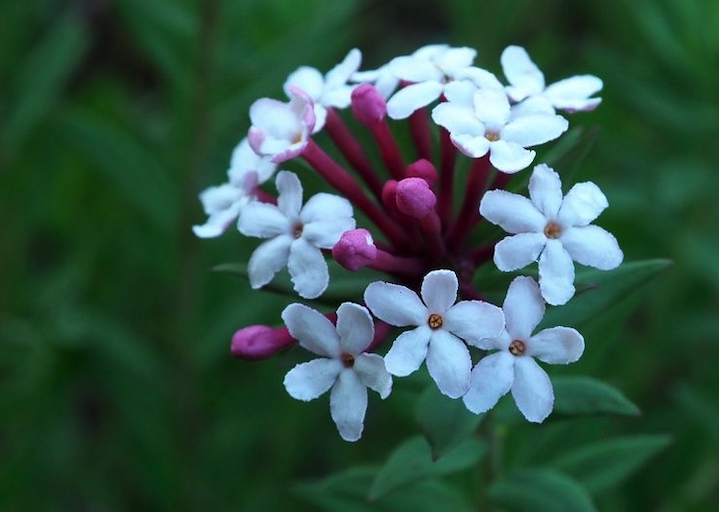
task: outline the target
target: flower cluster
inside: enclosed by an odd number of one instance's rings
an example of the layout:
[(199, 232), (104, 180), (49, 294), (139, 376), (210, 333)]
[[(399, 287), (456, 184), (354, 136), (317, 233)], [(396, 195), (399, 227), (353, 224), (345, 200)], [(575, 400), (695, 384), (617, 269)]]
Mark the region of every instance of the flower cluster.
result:
[[(306, 65), (291, 73), (283, 87), (288, 101), (260, 98), (250, 107), (251, 128), (233, 153), (227, 182), (199, 195), (209, 219), (194, 232), (202, 238), (217, 237), (235, 223), (242, 235), (264, 239), (251, 256), (246, 273), (255, 290), (268, 284), (287, 266), (296, 294), (305, 299), (319, 298), (330, 285), (327, 257), (351, 273), (367, 267), (388, 277), (371, 283), (328, 315), (300, 303), (289, 304), (281, 314), (285, 327), (257, 325), (241, 328), (232, 339), (232, 354), (243, 359), (263, 359), (296, 344), (320, 357), (296, 366), (284, 378), (287, 393), (299, 400), (313, 400), (330, 389), (330, 412), (342, 438), (353, 442), (361, 437), (369, 387), (385, 399), (392, 390), (392, 378), (414, 373), (423, 363), (442, 394), (462, 401), (474, 414), (489, 410), (510, 390), (520, 412), (531, 422), (542, 422), (553, 410), (553, 390), (548, 376), (537, 363), (566, 364), (577, 361), (584, 351), (584, 338), (574, 329), (558, 326), (535, 332), (548, 305), (561, 306), (574, 297), (574, 262), (607, 271), (620, 265), (624, 256), (614, 236), (592, 223), (609, 204), (595, 183), (577, 183), (564, 194), (559, 174), (543, 163), (535, 166), (529, 177), (528, 197), (506, 190), (513, 176), (530, 166), (537, 157), (533, 147), (555, 140), (569, 128), (564, 115), (596, 108), (602, 99), (592, 96), (602, 88), (602, 80), (590, 75), (571, 77), (546, 86), (544, 76), (522, 47), (509, 46), (500, 58), (507, 85), (489, 71), (475, 66), (476, 50), (431, 44), (370, 71), (360, 71), (361, 53), (355, 49), (326, 75)], [(501, 272), (518, 271), (538, 261), (538, 280), (520, 275), (511, 281), (501, 308), (488, 302), (473, 277), (478, 267), (493, 262)], [(318, 193), (304, 202), (300, 176), (277, 166), (299, 158), (324, 181), (338, 194)], [(472, 236), (482, 220), (500, 227), (510, 235), (478, 246)], [(399, 121), (407, 122), (415, 153), (410, 159), (393, 135)], [(363, 146), (339, 113), (348, 110), (373, 142), (371, 149)], [(472, 160), (467, 176), (456, 177), (457, 159), (466, 157)], [(339, 162), (317, 144), (331, 142), (344, 162)], [(394, 328), (408, 328), (386, 345)], [(369, 224), (357, 229), (355, 211)], [(276, 193), (264, 188), (274, 175)]]

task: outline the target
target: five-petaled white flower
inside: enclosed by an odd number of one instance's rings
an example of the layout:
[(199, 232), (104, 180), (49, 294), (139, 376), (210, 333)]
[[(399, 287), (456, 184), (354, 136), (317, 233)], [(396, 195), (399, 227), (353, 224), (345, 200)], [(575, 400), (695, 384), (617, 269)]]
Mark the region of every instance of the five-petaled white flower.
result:
[(476, 414), (490, 410), (504, 394), (511, 390), (515, 403), (527, 420), (540, 423), (551, 413), (554, 400), (553, 389), (548, 374), (535, 362), (534, 357), (548, 364), (567, 364), (577, 361), (584, 351), (584, 339), (575, 329), (564, 327), (555, 327), (543, 330), (532, 336), (533, 331), (544, 317), (545, 305), (536, 282), (532, 278), (522, 276), (516, 278), (510, 285), (503, 305), (506, 327), (499, 337), (482, 340), (479, 345), (484, 349), (497, 351), (481, 359), (472, 371), (470, 388), (463, 400), (467, 408)]
[(287, 265), (295, 290), (303, 298), (316, 298), (324, 292), (329, 282), (328, 267), (320, 249), (331, 249), (344, 232), (355, 227), (352, 206), (346, 198), (326, 193), (317, 193), (302, 206), (303, 189), (296, 174), (283, 170), (277, 174), (276, 185), (279, 193), (277, 205), (258, 202), (253, 202), (244, 207), (239, 218), (238, 227), (241, 233), (247, 236), (271, 239), (258, 246), (249, 259), (248, 272), (251, 286), (256, 289), (268, 284), (277, 272)]
[(391, 393), (392, 381), (381, 356), (364, 352), (373, 341), (374, 333), (373, 321), (367, 309), (354, 303), (342, 303), (338, 309), (336, 327), (324, 315), (309, 307), (296, 303), (288, 306), (282, 313), (282, 317), (292, 337), (298, 340), (302, 347), (322, 357), (296, 366), (285, 375), (284, 384), (289, 394), (295, 399), (309, 401), (318, 397), (331, 388), (330, 403), (331, 416), (342, 438), (347, 441), (356, 441), (361, 437), (367, 404), (367, 388), (375, 390), (383, 400)]
[(482, 301), (470, 300), (457, 302), (458, 281), (455, 272), (448, 270), (436, 270), (427, 274), (422, 282), (420, 299), (415, 292), (403, 286), (382, 282), (371, 283), (367, 288), (364, 296), (366, 305), (376, 317), (394, 326), (417, 326), (413, 330), (402, 333), (395, 341), (385, 357), (385, 363), (389, 372), (397, 376), (406, 376), (417, 370), (426, 358), (429, 373), (442, 393), (452, 398), (457, 398), (465, 394), (468, 388), (471, 368), (471, 359), (468, 349), (463, 340), (470, 344), (477, 344), (483, 338), (498, 336), (505, 324), (500, 308)]
[(328, 106), (342, 109), (347, 108), (351, 102), (351, 93), (355, 86), (347, 83), (360, 66), (361, 60), (361, 52), (357, 49), (352, 49), (341, 63), (337, 65), (324, 76), (317, 69), (307, 66), (300, 67), (289, 76), (284, 85), (284, 91), (292, 98), (292, 87), (298, 88), (307, 93), (314, 103), (315, 124), (313, 133), (319, 132), (324, 126), (326, 119)]
[(552, 107), (570, 113), (578, 111), (591, 111), (599, 105), (601, 98), (590, 96), (602, 89), (603, 83), (598, 77), (591, 75), (581, 75), (564, 79), (545, 87), (545, 77), (541, 71), (530, 58), (525, 49), (518, 46), (508, 46), (501, 55), (501, 62), (505, 76), (511, 85), (506, 88), (508, 94), (513, 101), (519, 102), (529, 98), (542, 100)]
[(547, 302), (553, 305), (563, 305), (575, 294), (573, 261), (602, 270), (609, 270), (621, 265), (623, 254), (614, 236), (602, 228), (591, 224), (608, 205), (607, 198), (593, 182), (578, 183), (563, 197), (559, 175), (546, 165), (542, 164), (535, 167), (529, 183), (530, 198), (500, 190), (487, 191), (480, 204), (480, 214), (513, 235), (503, 239), (495, 245), (494, 262), (501, 271), (515, 271), (539, 259), (539, 282), (543, 296)]

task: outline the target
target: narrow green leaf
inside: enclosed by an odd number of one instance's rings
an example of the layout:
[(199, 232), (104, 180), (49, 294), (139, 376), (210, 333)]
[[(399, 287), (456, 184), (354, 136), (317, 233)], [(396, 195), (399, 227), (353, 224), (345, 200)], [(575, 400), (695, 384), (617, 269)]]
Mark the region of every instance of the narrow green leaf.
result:
[(578, 127), (569, 131), (546, 156), (545, 160), (549, 166), (556, 169), (562, 176), (563, 182), (567, 183), (572, 181), (571, 177), (578, 171), (588, 154), (596, 142), (600, 132), (600, 128), (596, 125), (587, 130), (581, 127)]
[(555, 395), (554, 411), (561, 414), (572, 415), (606, 414), (636, 416), (641, 413), (639, 408), (614, 387), (606, 383), (590, 377), (562, 376), (553, 378), (553, 384)]
[(579, 484), (571, 478), (556, 471), (547, 469), (526, 469), (514, 472), (507, 477), (493, 484), (490, 488), (489, 493), (492, 501), (510, 511), (524, 512), (595, 512), (596, 509), (587, 491)]

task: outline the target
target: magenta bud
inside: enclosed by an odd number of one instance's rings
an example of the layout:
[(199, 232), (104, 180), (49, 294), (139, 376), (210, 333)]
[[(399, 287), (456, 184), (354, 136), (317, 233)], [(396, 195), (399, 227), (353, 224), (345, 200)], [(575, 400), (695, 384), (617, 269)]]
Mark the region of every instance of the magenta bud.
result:
[(267, 358), (287, 347), (295, 342), (286, 328), (273, 328), (263, 325), (253, 325), (241, 329), (236, 332), (232, 338), (231, 349), (232, 355), (240, 359), (253, 360), (258, 360)]
[(351, 98), (351, 104), (354, 115), (359, 122), (366, 126), (371, 126), (383, 120), (387, 113), (387, 108), (385, 100), (373, 85), (365, 83), (358, 86), (352, 91)]
[(377, 257), (377, 249), (374, 243), (370, 232), (365, 229), (353, 229), (355, 230), (346, 231), (332, 249), (332, 254), (335, 260), (343, 267), (351, 271), (356, 271), (375, 261)]
[(396, 189), (396, 204), (400, 211), (417, 219), (423, 219), (432, 212), (436, 203), (436, 197), (426, 181), (421, 178), (406, 178), (399, 182)]
[(406, 170), (407, 177), (412, 177), (421, 178), (428, 182), (430, 186), (434, 185), (437, 179), (437, 172), (435, 166), (429, 161), (425, 159), (420, 159), (408, 166)]

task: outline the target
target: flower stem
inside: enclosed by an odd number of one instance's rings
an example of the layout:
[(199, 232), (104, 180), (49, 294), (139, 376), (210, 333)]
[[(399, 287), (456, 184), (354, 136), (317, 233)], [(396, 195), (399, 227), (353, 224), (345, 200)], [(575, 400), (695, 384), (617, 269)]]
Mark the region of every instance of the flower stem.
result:
[(489, 161), (489, 155), (484, 156), (475, 160), (470, 170), (467, 182), (465, 196), (461, 209), (455, 224), (447, 237), (449, 249), (456, 249), (462, 245), (471, 230), (479, 220), (479, 200), (488, 182), (489, 176), (492, 168)]
[(428, 115), (426, 108), (422, 108), (415, 111), (409, 118), (409, 123), (410, 133), (416, 148), (418, 158), (432, 161), (432, 139), (430, 125)]
[(386, 118), (368, 126), (377, 144), (382, 159), (387, 169), (396, 181), (405, 178), (405, 166), (402, 155), (391, 131)]
[(449, 131), (441, 127), (440, 132), (440, 148), (441, 160), (439, 184), (439, 193), (437, 210), (445, 232), (449, 229), (451, 222), (454, 198), (453, 197), (454, 173), (457, 151), (450, 139)]

